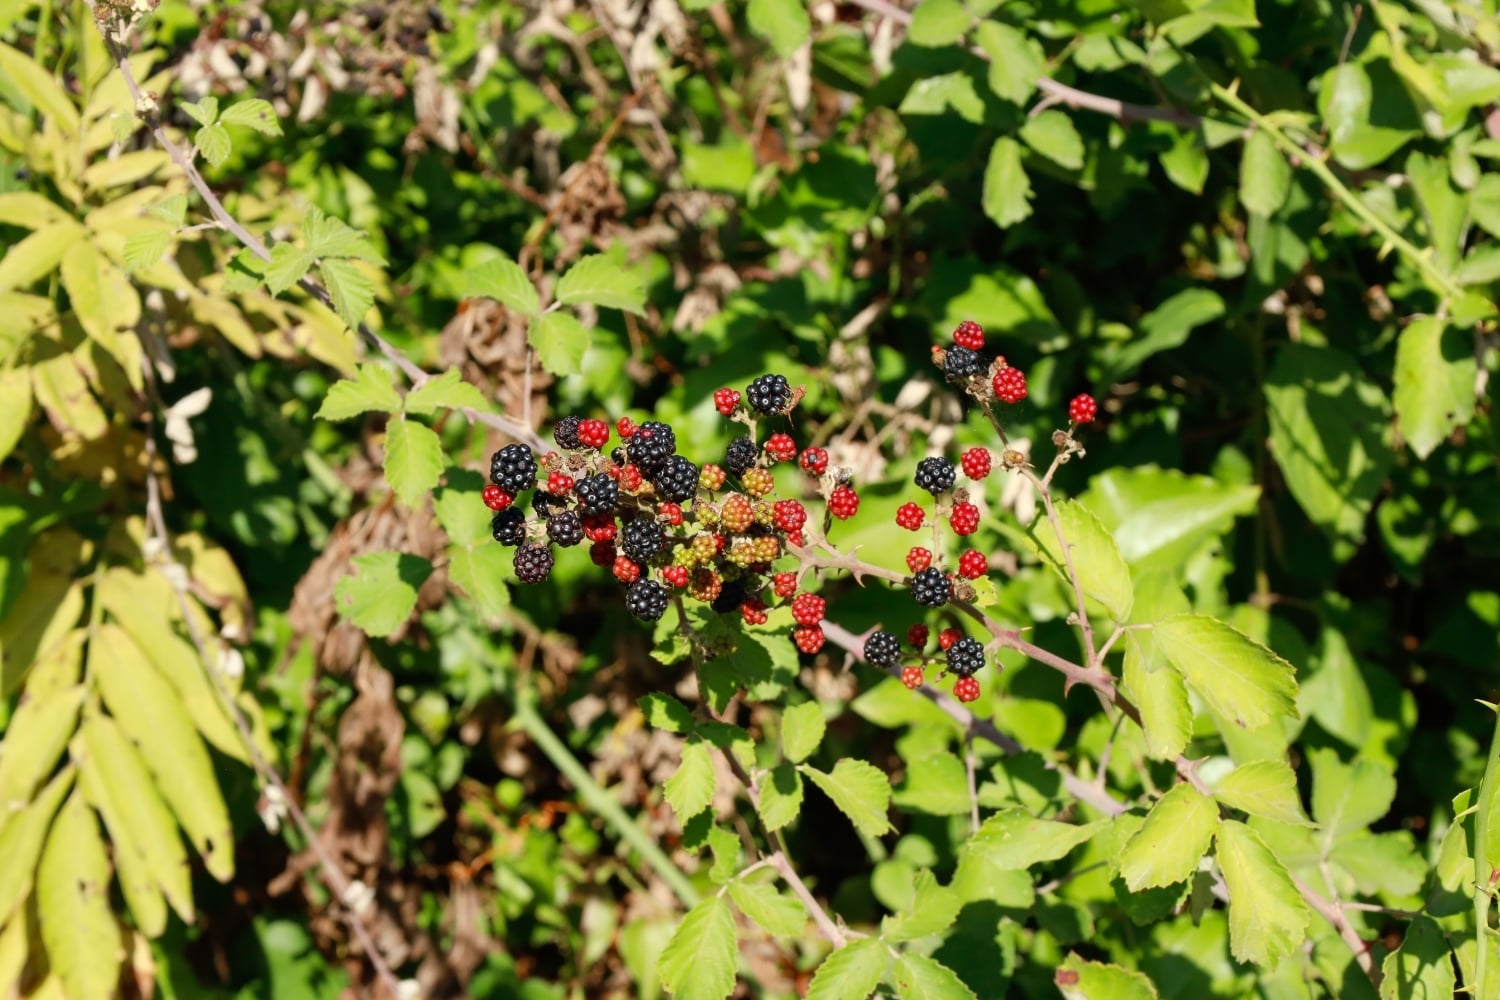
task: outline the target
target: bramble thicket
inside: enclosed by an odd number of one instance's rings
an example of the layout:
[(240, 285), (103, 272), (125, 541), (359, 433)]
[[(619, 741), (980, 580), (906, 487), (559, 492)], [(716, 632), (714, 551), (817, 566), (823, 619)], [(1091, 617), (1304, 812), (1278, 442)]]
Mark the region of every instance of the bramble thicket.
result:
[(0, 4), (0, 993), (22, 997), (678, 997), (1390, 1000), (1500, 996), (1494, 899), (1500, 864), (1500, 461), (1488, 384), (1500, 345), (1500, 15), (1494, 0), (816, 0), (440, 0), (418, 3), (13, 0)]

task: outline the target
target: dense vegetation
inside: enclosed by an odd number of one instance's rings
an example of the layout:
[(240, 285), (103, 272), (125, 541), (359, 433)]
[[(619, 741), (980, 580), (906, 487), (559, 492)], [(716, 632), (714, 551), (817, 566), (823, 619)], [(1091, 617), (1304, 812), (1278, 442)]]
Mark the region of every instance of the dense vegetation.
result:
[(25, 996), (826, 997), (1317, 998), (1500, 996), (1490, 903), (1500, 859), (1493, 702), (1500, 699), (1500, 440), (1491, 406), (1500, 268), (1500, 26), (1495, 0), (1072, 0), (477, 2), (390, 3), (0, 2), (0, 992)]

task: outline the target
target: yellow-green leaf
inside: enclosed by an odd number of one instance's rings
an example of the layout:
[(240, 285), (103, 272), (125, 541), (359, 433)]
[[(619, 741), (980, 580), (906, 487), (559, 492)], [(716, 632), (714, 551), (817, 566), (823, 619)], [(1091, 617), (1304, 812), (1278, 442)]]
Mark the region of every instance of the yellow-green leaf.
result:
[(142, 387), (142, 351), (139, 338), (128, 332), (140, 320), (141, 308), (139, 296), (123, 271), (100, 254), (91, 242), (79, 241), (65, 253), (61, 262), (61, 276), (75, 315), (87, 334), (118, 362), (135, 390)]
[(464, 381), (458, 369), (449, 369), (443, 373), (424, 382), (408, 394), (405, 400), (405, 412), (415, 414), (430, 414), (441, 408), (467, 408), (486, 412), (491, 406), (477, 387)]
[(1270, 967), (1302, 945), (1312, 913), (1295, 886), (1287, 870), (1252, 829), (1236, 821), (1226, 820), (1220, 823), (1217, 839), (1217, 859), (1230, 894), (1229, 915), (1231, 951), (1238, 960)]
[(1218, 820), (1218, 810), (1215, 802), (1184, 783), (1175, 786), (1154, 804), (1140, 829), (1125, 846), (1119, 860), (1121, 874), (1130, 889), (1137, 892), (1147, 888), (1169, 886), (1184, 881), (1195, 871), (1212, 843)]
[(10, 815), (23, 809), (46, 779), (51, 775), (76, 728), (78, 712), (87, 692), (82, 686), (74, 686), (35, 696), (29, 692), (9, 721), (0, 744), (0, 827)]
[(715, 788), (715, 775), (711, 755), (707, 744), (694, 738), (683, 745), (681, 760), (678, 768), (663, 785), (664, 796), (676, 813), (679, 823), (683, 824), (706, 809), (712, 800)]
[(993, 868), (1005, 870), (1024, 869), (1043, 861), (1057, 860), (1107, 827), (1110, 821), (1102, 820), (1086, 824), (1073, 824), (1038, 818), (1019, 808), (1009, 808), (989, 817), (961, 849), (960, 858), (970, 855), (983, 856)]
[(24, 811), (16, 816), (0, 830), (0, 924), (7, 922), (18, 905), (28, 893), (33, 883), (36, 867), (48, 829), (63, 798), (72, 787), (76, 771), (70, 767), (59, 773)]
[(781, 741), (785, 758), (794, 763), (799, 763), (807, 759), (822, 741), (827, 726), (821, 706), (815, 701), (809, 701), (786, 709), (782, 719)]
[(0, 462), (9, 456), (29, 423), (32, 405), (31, 375), (25, 368), (0, 369)]
[(867, 762), (851, 758), (841, 758), (829, 774), (804, 764), (799, 770), (824, 792), (853, 823), (860, 832), (871, 837), (881, 836), (891, 828), (887, 814), (891, 796), (889, 780), (885, 773)]
[(890, 959), (889, 948), (879, 938), (863, 938), (852, 942), (831, 953), (817, 969), (806, 993), (807, 1000), (862, 1000), (873, 992), (883, 978)]
[(1054, 529), (1043, 513), (1032, 526), (1032, 537), (1064, 579), (1068, 580), (1068, 560), (1059, 541), (1059, 530), (1068, 547), (1072, 568), (1085, 595), (1101, 604), (1116, 622), (1127, 622), (1134, 600), (1134, 590), (1130, 572), (1113, 538), (1097, 517), (1075, 500), (1068, 500), (1056, 505), (1058, 528)]
[(554, 294), (557, 302), (564, 305), (589, 303), (644, 315), (645, 293), (638, 278), (623, 266), (606, 255), (596, 254), (581, 258), (559, 279)]
[(85, 187), (97, 191), (132, 185), (149, 177), (172, 162), (165, 152), (153, 149), (124, 153), (115, 157), (94, 162), (83, 171), (82, 180)]
[(431, 573), (431, 564), (417, 556), (393, 552), (377, 552), (355, 557), (351, 562), (358, 575), (343, 578), (335, 588), (335, 601), (341, 616), (351, 621), (371, 636), (387, 637), (406, 622), (416, 602), (417, 590)]
[(366, 364), (358, 367), (354, 378), (341, 380), (330, 387), (316, 415), (322, 419), (337, 421), (368, 412), (393, 413), (401, 409), (402, 402), (394, 387), (394, 377), (390, 371), (376, 364)]
[(527, 317), (536, 317), (540, 311), (540, 300), (535, 287), (520, 266), (504, 255), (497, 252), (494, 256), (473, 268), (469, 275), (468, 295), (492, 298)]
[(536, 352), (537, 359), (545, 370), (558, 377), (580, 373), (583, 369), (583, 360), (589, 348), (590, 335), (576, 317), (564, 312), (550, 312), (533, 321), (528, 330), (528, 343)]
[(1271, 650), (1215, 618), (1193, 615), (1175, 615), (1156, 624), (1152, 633), (1159, 649), (1206, 703), (1220, 714), (1244, 728), (1255, 729), (1278, 717), (1296, 717), (1294, 667)]
[(12, 246), (0, 262), (0, 292), (27, 288), (57, 268), (65, 253), (86, 236), (83, 228), (71, 220), (51, 224), (38, 229)]
[(68, 633), (78, 621), (85, 602), (81, 586), (64, 573), (33, 570), (25, 586), (0, 625), (0, 650), (5, 658), (0, 663), (0, 697), (14, 692), (30, 666)]
[(107, 1000), (115, 996), (122, 951), (120, 931), (109, 900), (110, 864), (95, 814), (76, 791), (65, 802), (54, 820), (38, 868), (36, 886), (39, 918), (49, 969), (61, 979), (69, 1000)]
[(1301, 804), (1295, 775), (1288, 764), (1280, 760), (1262, 760), (1242, 764), (1219, 781), (1213, 791), (1215, 798), (1223, 804), (1251, 815), (1294, 825), (1312, 826)]
[(14, 191), (0, 195), (0, 224), (35, 230), (51, 225), (69, 221), (72, 217), (52, 200), (32, 191)]
[(1075, 954), (1071, 954), (1059, 968), (1054, 980), (1065, 1000), (1158, 1000), (1158, 994), (1148, 978), (1139, 972), (1116, 965), (1084, 960)]
[(1146, 629), (1127, 632), (1124, 638), (1125, 651), (1122, 678), (1123, 688), (1135, 703), (1139, 711), (1148, 755), (1157, 760), (1171, 761), (1183, 752), (1191, 735), (1193, 713), (1183, 677), (1171, 669), (1154, 669), (1155, 660), (1165, 666), (1164, 660), (1156, 650), (1154, 637)]
[(685, 915), (660, 957), (658, 968), (662, 983), (668, 993), (681, 1000), (723, 1000), (733, 990), (735, 982), (736, 927), (729, 905), (719, 896), (715, 895), (703, 900)]
[(386, 477), (396, 494), (407, 507), (417, 508), (438, 482), (444, 468), (442, 444), (436, 433), (424, 425), (400, 417), (392, 419), (387, 425), (385, 465)]
[(108, 419), (95, 398), (72, 353), (57, 349), (53, 353), (34, 363), (30, 368), (35, 400), (42, 408), (55, 428), (64, 433), (75, 433), (87, 440), (97, 440), (108, 428)]
[(80, 118), (78, 110), (61, 83), (28, 55), (4, 43), (0, 43), (0, 74), (8, 77), (11, 85), (47, 119), (54, 123), (65, 135), (73, 135), (79, 130)]

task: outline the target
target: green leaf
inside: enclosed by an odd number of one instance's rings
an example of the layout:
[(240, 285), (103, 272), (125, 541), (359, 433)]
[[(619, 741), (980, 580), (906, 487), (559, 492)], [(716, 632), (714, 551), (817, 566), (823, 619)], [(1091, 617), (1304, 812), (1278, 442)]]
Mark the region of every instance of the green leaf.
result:
[(1314, 818), (1324, 830), (1325, 845), (1346, 833), (1366, 828), (1387, 815), (1394, 801), (1397, 787), (1394, 773), (1385, 765), (1362, 757), (1348, 764), (1342, 763), (1334, 750), (1316, 749), (1309, 753), (1313, 771), (1312, 809)]
[(68, 221), (42, 227), (12, 245), (0, 261), (0, 292), (27, 288), (43, 277), (54, 272), (66, 252), (81, 240), (88, 238), (84, 230), (72, 221)]
[(961, 71), (918, 79), (908, 90), (899, 107), (900, 114), (910, 116), (939, 116), (951, 113), (971, 123), (980, 124), (985, 121), (985, 102), (980, 98), (970, 74)]
[(1019, 808), (1009, 808), (989, 817), (960, 849), (960, 860), (969, 855), (981, 855), (994, 867), (1005, 870), (1025, 869), (1041, 862), (1059, 859), (1109, 826), (1108, 819), (1079, 825), (1037, 818)]
[(743, 914), (773, 936), (801, 938), (808, 922), (806, 910), (797, 899), (780, 894), (772, 884), (738, 880), (729, 884), (728, 891), (733, 901)]
[(1057, 109), (1049, 109), (1033, 117), (1029, 117), (1020, 129), (1019, 135), (1032, 149), (1068, 170), (1081, 170), (1084, 164), (1085, 147), (1082, 138), (1069, 115)]
[(1180, 189), (1195, 195), (1202, 194), (1209, 171), (1209, 160), (1202, 138), (1195, 130), (1172, 129), (1172, 146), (1160, 154), (1159, 161), (1169, 180)]
[(1031, 185), (1023, 164), (1021, 146), (1009, 136), (1003, 136), (995, 141), (991, 151), (984, 177), (983, 194), (983, 207), (987, 216), (1001, 228), (1007, 228), (1022, 221), (1031, 215)]
[(1368, 685), (1342, 633), (1333, 628), (1325, 628), (1321, 634), (1316, 669), (1306, 681), (1299, 695), (1299, 706), (1326, 731), (1357, 750), (1365, 750), (1375, 719), (1375, 707)]
[(959, 0), (923, 0), (912, 12), (910, 23), (907, 29), (907, 40), (914, 44), (926, 47), (944, 47), (960, 40), (975, 20)]
[(779, 57), (785, 59), (794, 54), (810, 37), (811, 22), (802, 0), (750, 0), (747, 11), (747, 23), (752, 31), (769, 42)]
[(256, 98), (251, 98), (239, 101), (223, 110), (218, 119), (221, 124), (243, 125), (252, 128), (261, 134), (274, 137), (282, 135), (282, 130), (274, 108), (269, 101)]
[(1217, 619), (1194, 615), (1177, 615), (1156, 624), (1151, 631), (1159, 649), (1208, 705), (1243, 728), (1255, 729), (1278, 717), (1296, 717), (1294, 667), (1268, 649)]
[(1291, 187), (1291, 168), (1271, 137), (1266, 131), (1256, 128), (1245, 142), (1241, 164), (1240, 185), (1240, 200), (1248, 211), (1257, 215), (1269, 217), (1285, 203)]
[(507, 580), (511, 571), (511, 557), (509, 552), (489, 540), (488, 544), (452, 544), (447, 550), (449, 561), (447, 568), (449, 579), (460, 587), (474, 602), (480, 614), (489, 621), (500, 618), (510, 606), (510, 594)]
[(957, 893), (938, 882), (930, 871), (923, 870), (916, 875), (911, 905), (898, 912), (885, 917), (882, 922), (881, 937), (889, 941), (910, 941), (936, 934), (949, 928), (956, 919), (962, 903)]
[(537, 290), (521, 267), (503, 254), (498, 253), (473, 269), (469, 276), (468, 295), (473, 296), (482, 296), (494, 299), (512, 310), (534, 319), (540, 312), (540, 300)]
[(123, 252), (126, 268), (132, 272), (147, 270), (156, 265), (163, 257), (173, 238), (172, 232), (167, 229), (153, 229), (135, 232), (126, 239)]
[(1131, 891), (1170, 886), (1187, 880), (1209, 850), (1218, 822), (1218, 810), (1215, 802), (1184, 783), (1175, 786), (1153, 805), (1141, 828), (1125, 846), (1119, 860), (1121, 874)]
[(557, 303), (564, 305), (588, 303), (644, 315), (645, 292), (636, 276), (605, 255), (590, 255), (580, 259), (558, 280), (554, 296)]
[[(1109, 380), (1118, 380), (1130, 375), (1148, 358), (1186, 343), (1194, 331), (1219, 319), (1225, 312), (1224, 302), (1218, 294), (1206, 288), (1189, 288), (1174, 294), (1140, 319), (1138, 326), (1138, 335), (1118, 345), (1108, 345), (1105, 356)], [(1161, 525), (1163, 531), (1170, 526)]]
[(1220, 780), (1213, 790), (1215, 798), (1225, 805), (1254, 816), (1294, 825), (1312, 826), (1305, 813), (1299, 796), (1295, 774), (1285, 762), (1280, 760), (1261, 760), (1241, 765)]
[(63, 798), (73, 786), (75, 770), (70, 767), (63, 770), (19, 813), (7, 814), (6, 822), (0, 824), (0, 924), (6, 923), (32, 888), (37, 864), (50, 826)]
[[(1421, 131), (1419, 113), (1383, 58), (1367, 62), (1349, 60), (1326, 72), (1319, 90), (1319, 109), (1329, 129), (1331, 153), (1340, 165), (1353, 170), (1364, 170), (1380, 164)], [(1382, 124), (1371, 124), (1372, 109), (1381, 108), (1375, 115)]]
[(557, 377), (578, 374), (583, 371), (583, 360), (588, 351), (591, 338), (589, 333), (575, 317), (568, 313), (550, 312), (531, 323), (527, 335), (528, 343), (536, 352), (537, 359), (545, 370)]
[(1236, 821), (1226, 820), (1220, 823), (1217, 839), (1217, 859), (1230, 894), (1229, 915), (1231, 951), (1237, 959), (1270, 968), (1303, 944), (1312, 913), (1293, 883), (1287, 870), (1252, 829)]
[(328, 258), (349, 258), (361, 260), (380, 266), (386, 263), (365, 232), (350, 227), (339, 218), (327, 215), (316, 208), (310, 208), (304, 218), (304, 240), (307, 252), (326, 262)]
[(742, 850), (742, 843), (739, 836), (720, 826), (714, 825), (708, 829), (707, 838), (713, 861), (708, 873), (711, 882), (717, 885), (725, 885), (733, 879), (741, 866)]
[(417, 590), (430, 574), (431, 564), (417, 556), (394, 552), (378, 552), (355, 557), (351, 562), (357, 574), (340, 580), (335, 589), (335, 599), (340, 615), (374, 637), (386, 638), (407, 622), (416, 603)]
[(768, 832), (773, 832), (787, 825), (799, 815), (803, 799), (803, 782), (795, 766), (791, 764), (781, 764), (769, 771), (760, 781), (757, 811)]
[(658, 692), (654, 692), (643, 696), (637, 702), (649, 725), (654, 729), (680, 734), (691, 732), (695, 726), (691, 711), (681, 702), (672, 696)]
[(6, 79), (7, 87), (17, 92), (65, 135), (74, 136), (80, 131), (80, 112), (58, 79), (27, 54), (0, 42), (0, 78)]
[(367, 412), (396, 413), (402, 408), (402, 402), (394, 387), (394, 376), (390, 371), (376, 364), (366, 364), (357, 368), (354, 379), (343, 379), (331, 386), (316, 415), (320, 418), (333, 421), (343, 420)]
[(1183, 752), (1191, 735), (1193, 714), (1183, 677), (1175, 671), (1155, 668), (1156, 663), (1165, 664), (1165, 659), (1158, 651), (1154, 637), (1149, 630), (1134, 630), (1124, 635), (1125, 650), (1122, 677), (1123, 688), (1139, 709), (1147, 754), (1155, 760), (1172, 761)]
[(375, 304), (375, 286), (373, 280), (355, 261), (346, 259), (324, 258), (318, 265), (319, 273), (332, 301), (336, 313), (350, 329), (356, 329)]
[(712, 800), (715, 789), (715, 777), (711, 754), (708, 745), (695, 738), (684, 743), (680, 765), (663, 786), (664, 796), (676, 813), (681, 824), (707, 809)]
[(905, 1000), (975, 1000), (975, 994), (952, 969), (929, 957), (913, 953), (904, 953), (895, 960), (890, 977), (899, 997)]
[(1152, 466), (1114, 468), (1094, 477), (1089, 489), (1079, 498), (1113, 536), (1116, 544), (1136, 578), (1135, 622), (1151, 622), (1155, 617), (1141, 617), (1140, 570), (1147, 569), (1170, 572), (1175, 580), (1182, 566), (1207, 545), (1215, 542), (1232, 529), (1236, 518), (1254, 513), (1260, 493), (1257, 486), (1229, 484), (1206, 476), (1193, 476)]
[(900, 808), (936, 815), (963, 815), (969, 813), (972, 805), (968, 788), (967, 771), (964, 762), (951, 752), (939, 751), (914, 760), (908, 760), (906, 771), (901, 787), (894, 792), (893, 800)]
[(488, 401), (476, 387), (462, 380), (462, 374), (456, 369), (448, 369), (438, 376), (430, 378), (408, 394), (405, 401), (405, 412), (413, 414), (431, 414), (441, 408), (470, 409), (483, 412), (490, 410)]
[(1142, 973), (1115, 965), (1089, 961), (1070, 953), (1055, 975), (1054, 980), (1065, 1000), (1158, 1000), (1158, 993), (1148, 978)]
[(808, 988), (805, 1000), (864, 1000), (875, 990), (884, 976), (889, 958), (887, 947), (877, 938), (864, 938), (850, 943), (830, 954), (818, 968)]
[(680, 1000), (723, 1000), (735, 987), (736, 933), (733, 915), (728, 905), (720, 896), (714, 895), (703, 900), (686, 914), (659, 958), (658, 971), (663, 987)]
[(95, 814), (76, 790), (64, 803), (53, 822), (37, 871), (36, 887), (38, 920), (50, 971), (61, 979), (64, 995), (73, 1000), (108, 1000), (116, 995), (122, 942), (109, 897), (110, 864)]
[(289, 243), (278, 243), (271, 247), (271, 260), (263, 265), (263, 276), (271, 293), (278, 295), (295, 285), (306, 276), (315, 262), (315, 256)]
[(850, 758), (841, 758), (831, 773), (825, 773), (805, 764), (798, 769), (823, 791), (854, 824), (857, 829), (866, 836), (875, 837), (882, 835), (891, 829), (887, 815), (891, 794), (889, 781), (885, 773), (867, 762)]
[(1425, 459), (1448, 437), (1455, 427), (1468, 424), (1474, 413), (1477, 368), (1471, 334), (1449, 326), (1437, 317), (1421, 317), (1410, 323), (1401, 333), (1397, 345), (1393, 402), (1402, 436), (1417, 456)]
[(1031, 528), (1031, 537), (1066, 582), (1069, 578), (1067, 561), (1058, 532), (1066, 541), (1079, 582), (1085, 595), (1100, 603), (1117, 623), (1128, 621), (1134, 600), (1134, 590), (1130, 572), (1112, 537), (1099, 520), (1076, 500), (1067, 500), (1055, 505), (1058, 523), (1056, 531), (1044, 513), (1039, 514)]
[(416, 508), (439, 481), (444, 467), (442, 443), (437, 434), (425, 426), (402, 418), (391, 419), (387, 425), (385, 447), (385, 474), (396, 494), (407, 507)]
[(821, 706), (815, 701), (809, 701), (786, 709), (782, 718), (781, 740), (784, 757), (790, 762), (799, 763), (807, 759), (817, 748), (824, 736), (826, 724)]
[(198, 102), (181, 102), (178, 107), (202, 126), (210, 125), (217, 121), (219, 113), (218, 99), (212, 95), (208, 95)]
[(1418, 915), (1408, 926), (1399, 948), (1387, 956), (1382, 965), (1381, 1000), (1433, 1000), (1454, 996), (1456, 983), (1451, 951), (1443, 931), (1429, 916)]
[(210, 166), (217, 167), (221, 165), (227, 160), (232, 147), (230, 136), (225, 128), (218, 124), (211, 124), (199, 129), (195, 134), (194, 143)]
[(992, 91), (998, 96), (1014, 104), (1022, 104), (1030, 97), (1043, 70), (1043, 63), (1024, 33), (1011, 25), (988, 19), (980, 24), (975, 40), (988, 57), (988, 80)]

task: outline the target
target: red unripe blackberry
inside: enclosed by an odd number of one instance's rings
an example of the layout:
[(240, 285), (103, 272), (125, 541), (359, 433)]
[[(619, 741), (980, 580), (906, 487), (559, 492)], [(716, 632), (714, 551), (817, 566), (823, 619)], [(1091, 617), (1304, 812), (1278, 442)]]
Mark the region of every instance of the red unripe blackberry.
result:
[(798, 625), (792, 631), (794, 643), (801, 652), (808, 654), (815, 654), (822, 648), (825, 642), (825, 635), (820, 625)]
[(1097, 414), (1097, 403), (1090, 394), (1081, 394), (1073, 398), (1069, 405), (1069, 417), (1072, 422), (1078, 424), (1092, 423)]
[(925, 676), (923, 668), (918, 665), (910, 665), (903, 668), (900, 675), (901, 682), (910, 690), (916, 690), (924, 684)]
[(641, 573), (641, 568), (637, 563), (626, 556), (622, 555), (616, 558), (613, 565), (613, 575), (623, 583), (632, 583), (638, 580)]
[(497, 512), (507, 509), (514, 501), (514, 495), (505, 491), (498, 486), (492, 484), (484, 487), (482, 494), (483, 501), (488, 508)]
[(605, 421), (597, 419), (588, 419), (580, 422), (578, 429), (578, 439), (585, 446), (595, 449), (601, 449), (608, 443), (610, 427)]
[(590, 548), (590, 559), (596, 565), (602, 567), (613, 567), (617, 557), (617, 552), (611, 541), (595, 541)]
[(1018, 403), (1026, 398), (1027, 394), (1026, 378), (1023, 371), (1012, 366), (1007, 366), (996, 372), (992, 381), (992, 388), (997, 398), (1003, 402), (1012, 404)]
[(685, 566), (675, 564), (663, 568), (661, 574), (664, 580), (673, 587), (680, 589), (687, 586), (690, 579), (690, 570)]
[(714, 404), (719, 413), (727, 417), (733, 413), (740, 403), (741, 395), (739, 391), (728, 388), (722, 388), (715, 391), (713, 398)]
[(773, 590), (776, 595), (784, 599), (790, 597), (796, 592), (797, 582), (796, 574), (792, 572), (779, 572), (773, 578)]
[(896, 513), (896, 523), (905, 530), (915, 531), (921, 528), (925, 514), (921, 507), (911, 501), (902, 505)]
[(801, 502), (791, 499), (776, 502), (773, 506), (774, 524), (780, 530), (790, 535), (796, 533), (805, 525), (807, 518), (807, 513)]
[(972, 534), (979, 526), (979, 511), (976, 505), (966, 502), (954, 504), (949, 516), (950, 525), (955, 533), (960, 536), (966, 536)]
[(517, 548), (514, 558), (514, 569), (520, 582), (530, 584), (540, 583), (547, 578), (554, 564), (553, 556), (547, 547), (539, 545), (524, 545)]
[(605, 513), (598, 514), (585, 514), (581, 520), (586, 538), (592, 542), (605, 542), (613, 540), (617, 533), (617, 526), (613, 515)]
[(668, 591), (655, 581), (646, 579), (633, 582), (626, 592), (626, 609), (636, 618), (647, 621), (659, 620), (665, 612), (669, 602)]
[(680, 526), (683, 522), (683, 513), (679, 504), (670, 502), (660, 504), (658, 510), (658, 514), (669, 524), (675, 527)]
[(628, 492), (633, 492), (641, 486), (642, 478), (640, 470), (635, 465), (625, 465), (619, 471), (619, 487)]
[(916, 623), (908, 627), (907, 634), (907, 640), (910, 645), (919, 650), (925, 648), (929, 638), (929, 628), (924, 624), (920, 623)]
[(984, 332), (980, 325), (970, 320), (965, 320), (960, 323), (953, 332), (953, 339), (956, 345), (976, 351), (983, 349), (985, 343)]
[(785, 433), (777, 433), (772, 435), (767, 439), (764, 448), (768, 456), (775, 462), (788, 461), (797, 456), (797, 448), (791, 436)]
[(896, 665), (900, 657), (900, 642), (894, 634), (883, 631), (877, 631), (867, 638), (864, 647), (864, 659), (870, 664), (881, 667), (890, 667)]
[(828, 500), (828, 511), (841, 520), (846, 520), (852, 517), (857, 512), (859, 504), (859, 497), (852, 488), (845, 486), (840, 486), (834, 489)]
[(952, 594), (952, 586), (948, 577), (935, 567), (930, 567), (915, 574), (911, 579), (910, 588), (913, 598), (921, 605), (932, 608), (940, 607), (947, 603)]
[(765, 624), (768, 620), (765, 602), (758, 598), (750, 597), (741, 604), (740, 609), (743, 621), (748, 625), (754, 625)]
[(826, 471), (829, 459), (827, 451), (819, 447), (810, 447), (803, 450), (800, 459), (800, 465), (806, 471), (814, 475), (821, 475)]
[(991, 470), (991, 457), (989, 452), (982, 448), (971, 448), (964, 452), (961, 458), (961, 463), (965, 475), (974, 480), (981, 480), (987, 477)]
[(723, 468), (714, 464), (706, 464), (699, 471), (699, 485), (703, 490), (716, 491), (724, 485), (725, 479), (725, 472)]
[(960, 558), (958, 566), (959, 575), (968, 579), (977, 579), (984, 576), (988, 571), (988, 562), (985, 556), (979, 551), (971, 549), (964, 552)]
[(628, 416), (622, 416), (616, 421), (615, 429), (618, 436), (623, 440), (627, 440), (635, 434), (638, 428)]
[(974, 677), (964, 677), (955, 682), (953, 690), (954, 696), (961, 702), (968, 703), (977, 700), (981, 693), (979, 682)]
[(952, 673), (962, 678), (971, 677), (984, 666), (984, 650), (982, 645), (971, 637), (963, 637), (950, 646), (945, 652), (947, 673)]
[(926, 569), (931, 565), (932, 553), (924, 547), (918, 546), (909, 550), (906, 557), (906, 563), (910, 571), (915, 574)]
[(942, 650), (947, 650), (964, 636), (958, 628), (946, 628), (941, 631), (939, 635), (939, 645)]
[(809, 593), (803, 593), (796, 596), (792, 603), (792, 612), (794, 620), (801, 625), (816, 625), (823, 620), (826, 610), (826, 602), (822, 597)]
[(554, 470), (547, 475), (547, 491), (559, 495), (563, 495), (574, 489), (574, 481), (572, 477), (558, 470)]

